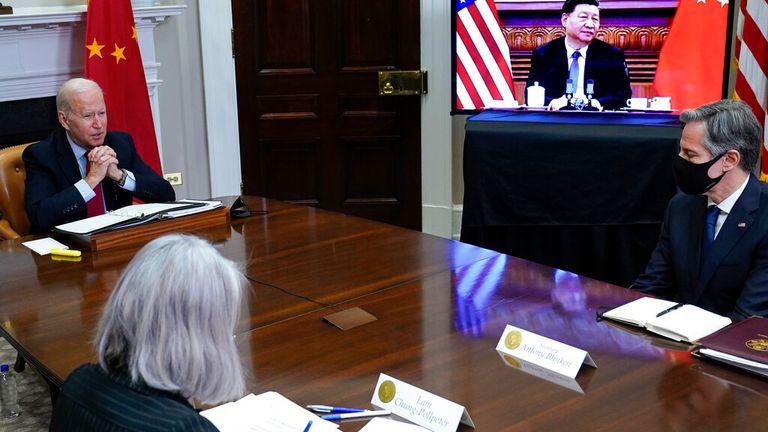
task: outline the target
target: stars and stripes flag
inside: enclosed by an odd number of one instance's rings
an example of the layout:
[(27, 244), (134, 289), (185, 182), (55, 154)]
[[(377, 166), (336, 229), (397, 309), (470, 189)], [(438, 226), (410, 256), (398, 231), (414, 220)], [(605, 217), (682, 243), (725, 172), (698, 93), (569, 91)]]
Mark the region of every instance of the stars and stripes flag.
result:
[(118, 130), (127, 132), (132, 136), (137, 150), (143, 161), (157, 172), (161, 172), (161, 167), (147, 85), (137, 37), (132, 7), (129, 0), (89, 0), (87, 8), (87, 14), (85, 52), (85, 77), (96, 81), (104, 92), (108, 123), (108, 130)]
[(478, 109), (486, 107), (516, 107), (508, 46), (502, 31), (494, 0), (456, 0), (456, 103), (458, 109)]
[(742, 100), (748, 104), (763, 127), (763, 145), (761, 153), (761, 180), (768, 181), (768, 135), (766, 128), (768, 124), (768, 78), (768, 0), (742, 0), (736, 28), (737, 35), (734, 59), (736, 74), (734, 98)]

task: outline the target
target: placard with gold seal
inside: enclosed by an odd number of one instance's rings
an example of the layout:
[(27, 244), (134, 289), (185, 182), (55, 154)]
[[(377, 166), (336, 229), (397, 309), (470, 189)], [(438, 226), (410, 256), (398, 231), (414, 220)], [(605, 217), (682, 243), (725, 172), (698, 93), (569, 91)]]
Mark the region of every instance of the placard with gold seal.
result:
[(375, 406), (388, 410), (392, 413), (434, 432), (455, 432), (460, 424), (464, 424), (474, 428), (474, 424), (465, 407), (400, 380), (382, 373), (380, 375), (372, 396), (371, 403)]
[(584, 363), (593, 367), (597, 367), (588, 352), (563, 343), (507, 324), (495, 350), (504, 355), (510, 356), (571, 378), (575, 378)]

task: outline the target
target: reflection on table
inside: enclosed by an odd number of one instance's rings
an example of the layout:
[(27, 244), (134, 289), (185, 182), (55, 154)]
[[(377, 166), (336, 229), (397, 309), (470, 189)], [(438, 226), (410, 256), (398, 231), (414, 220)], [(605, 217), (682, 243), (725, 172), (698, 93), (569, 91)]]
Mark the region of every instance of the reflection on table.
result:
[[(729, 368), (690, 357), (686, 345), (670, 344), (643, 331), (596, 320), (597, 308), (625, 303), (637, 294), (610, 284), (461, 243), (348, 216), (251, 197), (248, 205), (268, 213), (233, 221), (226, 236), (212, 239), (223, 255), (242, 264), (251, 285), (236, 338), (246, 370), (250, 392), (277, 391), (301, 405), (316, 403), (368, 407), (378, 375), (383, 372), (466, 406), (480, 431), (525, 430), (701, 430), (705, 423), (736, 431), (763, 430), (763, 411), (768, 402), (768, 382)], [(137, 249), (119, 249), (84, 255), (80, 263), (61, 263), (37, 256), (15, 241), (0, 243), (2, 332), (55, 387), (79, 363), (96, 360), (90, 343), (101, 308), (120, 272)], [(584, 368), (575, 379), (578, 388), (549, 381), (511, 366), (494, 349), (507, 323), (589, 351), (598, 368)], [(343, 332), (321, 320), (324, 315), (357, 306), (376, 316), (378, 320)], [(365, 421), (343, 422), (344, 431), (360, 430)], [(734, 411), (715, 420), (700, 410)]]

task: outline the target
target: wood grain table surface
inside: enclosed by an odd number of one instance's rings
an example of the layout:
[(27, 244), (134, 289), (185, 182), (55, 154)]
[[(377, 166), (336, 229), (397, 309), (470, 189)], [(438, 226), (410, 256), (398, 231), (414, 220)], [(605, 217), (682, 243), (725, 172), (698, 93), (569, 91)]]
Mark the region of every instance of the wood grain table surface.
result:
[[(379, 373), (385, 373), (465, 406), (474, 420), (478, 431), (606, 431), (765, 430), (765, 414), (768, 410), (768, 380), (689, 356), (687, 345), (673, 343), (643, 331), (595, 319), (598, 308), (621, 304), (638, 296), (627, 289), (469, 245), (384, 224), (307, 207), (249, 196), (246, 202), (255, 215), (231, 221), (230, 227), (201, 231), (223, 255), (239, 263), (251, 283), (236, 334), (251, 392), (277, 391), (297, 403), (368, 407)], [(96, 361), (92, 341), (99, 314), (122, 269), (139, 248), (134, 247), (84, 253), (81, 262), (61, 262), (36, 254), (15, 241), (0, 242), (0, 331), (55, 388), (78, 364)], [(584, 366), (574, 381), (538, 376), (499, 355), (494, 348), (507, 323), (588, 351), (599, 367)], [(375, 321), (343, 332), (324, 321), (323, 316), (357, 306), (379, 318)], [(341, 430), (357, 431), (366, 421), (343, 421)]]

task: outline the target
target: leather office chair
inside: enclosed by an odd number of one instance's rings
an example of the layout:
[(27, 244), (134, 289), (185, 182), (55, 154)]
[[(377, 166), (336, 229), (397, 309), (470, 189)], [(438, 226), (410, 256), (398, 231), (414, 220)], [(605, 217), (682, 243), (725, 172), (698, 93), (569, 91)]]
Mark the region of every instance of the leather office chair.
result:
[(22, 158), (23, 151), (29, 144), (22, 144), (0, 150), (0, 216), (0, 240), (14, 239), (29, 233), (30, 223), (27, 217), (24, 202), (24, 183), (26, 175), (26, 170)]

